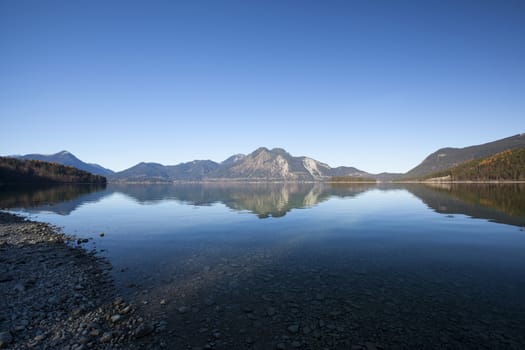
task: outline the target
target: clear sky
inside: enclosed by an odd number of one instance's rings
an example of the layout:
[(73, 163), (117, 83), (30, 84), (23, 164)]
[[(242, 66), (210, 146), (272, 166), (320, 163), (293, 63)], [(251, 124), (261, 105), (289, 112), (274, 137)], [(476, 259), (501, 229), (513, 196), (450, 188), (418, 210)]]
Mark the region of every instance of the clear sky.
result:
[(464, 147), (525, 132), (525, 0), (356, 1), (330, 0), (199, 1), (50, 1), (1, 0), (0, 5), (0, 151), (1, 155), (70, 151), (83, 160), (121, 171), (143, 160), (171, 164), (198, 159), (222, 160), (235, 153), (248, 153), (260, 146), (284, 148), (294, 155), (306, 155), (335, 166), (347, 165), (371, 172), (406, 172), (430, 153), (444, 146)]

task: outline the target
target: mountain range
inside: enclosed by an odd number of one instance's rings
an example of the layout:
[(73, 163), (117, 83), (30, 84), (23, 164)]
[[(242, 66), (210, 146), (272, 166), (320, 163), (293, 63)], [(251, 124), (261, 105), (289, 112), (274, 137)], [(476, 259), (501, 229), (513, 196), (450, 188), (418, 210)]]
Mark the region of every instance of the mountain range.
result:
[(40, 154), (30, 154), (18, 156), (11, 156), (15, 158), (27, 160), (36, 160), (48, 162), (61, 164), (62, 165), (71, 166), (81, 170), (89, 172), (96, 175), (108, 176), (114, 173), (112, 170), (103, 167), (97, 164), (87, 163), (83, 162), (71, 153), (67, 151), (62, 151), (55, 154), (48, 155)]
[(406, 179), (416, 179), (424, 177), (431, 174), (440, 172), (465, 162), (488, 157), (506, 150), (525, 147), (525, 133), (520, 134), (495, 141), (479, 145), (471, 146), (463, 148), (451, 148), (449, 147), (440, 149), (426, 157), (420, 164), (402, 176)]
[(307, 157), (294, 157), (284, 150), (279, 148), (269, 149), (261, 147), (247, 155), (239, 154), (232, 156), (220, 163), (209, 160), (198, 160), (171, 166), (166, 166), (156, 163), (140, 163), (126, 170), (108, 176), (109, 180), (115, 182), (141, 182), (145, 181), (154, 182), (189, 181), (218, 181), (222, 180), (239, 181), (320, 181), (328, 179), (333, 176), (355, 176), (360, 177), (369, 176), (368, 173), (352, 167), (342, 167), (332, 168), (328, 165)]
[(164, 165), (157, 163), (148, 163), (142, 162), (128, 169), (118, 172), (114, 172), (97, 164), (84, 163), (66, 150), (53, 155), (32, 154), (14, 157), (22, 159), (35, 159), (72, 166), (99, 175), (106, 176), (109, 182), (158, 182), (162, 183), (182, 181), (250, 181), (257, 182), (266, 181), (307, 182), (326, 181), (333, 177), (355, 179), (371, 178), (381, 181), (404, 180), (411, 180), (420, 179), (448, 169), (466, 162), (490, 156), (509, 149), (525, 148), (525, 134), (519, 134), (510, 137), (480, 145), (471, 146), (463, 148), (442, 148), (426, 157), (419, 165), (404, 174), (389, 173), (371, 174), (353, 167), (331, 167), (327, 164), (308, 157), (299, 157), (293, 156), (281, 148), (270, 149), (262, 147), (247, 155), (241, 154), (234, 155), (219, 163), (209, 160), (196, 160), (176, 165)]

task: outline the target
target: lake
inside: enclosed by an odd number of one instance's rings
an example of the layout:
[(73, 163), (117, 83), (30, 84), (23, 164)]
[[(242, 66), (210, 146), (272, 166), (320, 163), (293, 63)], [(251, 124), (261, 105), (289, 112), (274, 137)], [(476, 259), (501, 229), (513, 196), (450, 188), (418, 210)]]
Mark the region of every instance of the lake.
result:
[(331, 186), (323, 184), (215, 184), (178, 185), (110, 185), (106, 188), (76, 187), (3, 191), (0, 196), (0, 207), (61, 227), (65, 233), (92, 238), (85, 248), (95, 249), (112, 263), (115, 282), (121, 294), (139, 305), (143, 313), (166, 320), (166, 335), (170, 348), (249, 349), (501, 349), (525, 349), (525, 184), (487, 185), (371, 185)]

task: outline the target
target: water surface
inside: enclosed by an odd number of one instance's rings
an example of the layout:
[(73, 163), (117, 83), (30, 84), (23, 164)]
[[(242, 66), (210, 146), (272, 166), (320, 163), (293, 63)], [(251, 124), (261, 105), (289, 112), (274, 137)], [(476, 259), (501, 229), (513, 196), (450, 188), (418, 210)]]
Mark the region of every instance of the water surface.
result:
[(4, 192), (0, 198), (0, 205), (62, 227), (65, 232), (94, 238), (89, 244), (113, 263), (115, 280), (122, 294), (140, 304), (144, 312), (166, 319), (169, 343), (179, 348), (256, 349), (287, 348), (373, 349), (442, 348), (520, 349), (525, 347), (525, 198), (523, 185), (458, 185), (433, 188), (421, 185), (393, 186), (358, 185), (333, 187), (320, 184), (243, 184), (196, 184), (190, 185), (109, 186), (99, 191), (80, 191), (68, 196), (49, 193), (48, 197)]

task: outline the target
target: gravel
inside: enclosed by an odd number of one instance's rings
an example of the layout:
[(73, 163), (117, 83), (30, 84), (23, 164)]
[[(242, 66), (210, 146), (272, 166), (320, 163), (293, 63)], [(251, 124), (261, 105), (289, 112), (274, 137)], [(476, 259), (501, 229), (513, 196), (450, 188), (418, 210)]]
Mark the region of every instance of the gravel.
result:
[(78, 239), (65, 235), (47, 224), (31, 221), (5, 212), (0, 212), (0, 320), (0, 348), (17, 349), (136, 349), (152, 349), (159, 348), (154, 322), (146, 321), (134, 306), (118, 296), (109, 272), (111, 265), (104, 259), (96, 256), (94, 252), (87, 252), (78, 242), (83, 243), (88, 241), (84, 238)]

